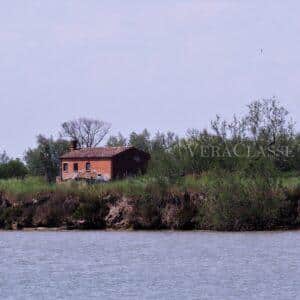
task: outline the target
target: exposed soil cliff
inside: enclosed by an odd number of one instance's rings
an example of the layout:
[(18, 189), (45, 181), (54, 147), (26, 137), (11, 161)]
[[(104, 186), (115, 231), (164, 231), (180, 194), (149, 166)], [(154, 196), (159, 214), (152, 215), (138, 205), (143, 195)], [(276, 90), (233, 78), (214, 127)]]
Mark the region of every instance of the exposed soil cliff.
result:
[(231, 203), (222, 198), (216, 200), (216, 196), (208, 193), (182, 192), (169, 192), (161, 195), (127, 196), (117, 193), (109, 193), (99, 196), (80, 195), (56, 192), (37, 193), (34, 197), (25, 197), (18, 199), (8, 196), (5, 192), (0, 192), (0, 228), (7, 229), (20, 229), (30, 227), (36, 228), (41, 227), (61, 227), (69, 229), (102, 229), (106, 228), (117, 229), (202, 229), (225, 230), (259, 230), (295, 227), (299, 225), (299, 193), (295, 191), (291, 193), (274, 194), (264, 195), (265, 199), (256, 201), (252, 199), (245, 203), (238, 199), (239, 195), (231, 195)]

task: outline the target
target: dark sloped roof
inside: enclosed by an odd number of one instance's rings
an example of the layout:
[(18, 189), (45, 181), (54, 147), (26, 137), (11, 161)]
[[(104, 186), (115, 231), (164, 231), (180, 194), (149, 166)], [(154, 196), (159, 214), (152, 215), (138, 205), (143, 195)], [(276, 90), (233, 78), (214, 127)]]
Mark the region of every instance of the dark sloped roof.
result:
[(87, 148), (73, 150), (61, 156), (61, 158), (76, 158), (76, 159), (80, 158), (84, 159), (85, 158), (110, 158), (133, 147), (128, 147), (122, 146), (124, 147), (107, 147)]

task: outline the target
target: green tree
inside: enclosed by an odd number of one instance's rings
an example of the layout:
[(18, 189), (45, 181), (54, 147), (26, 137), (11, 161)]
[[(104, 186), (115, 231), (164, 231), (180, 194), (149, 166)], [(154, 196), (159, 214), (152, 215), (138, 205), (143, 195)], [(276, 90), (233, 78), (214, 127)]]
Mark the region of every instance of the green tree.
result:
[(174, 133), (169, 131), (166, 133), (157, 132), (154, 137), (154, 138), (151, 139), (151, 149), (150, 149), (152, 153), (154, 152), (158, 152), (165, 151), (172, 148), (175, 145), (179, 143), (179, 137)]
[(146, 129), (145, 129), (141, 132), (143, 133), (137, 134), (139, 133), (133, 132), (131, 133), (129, 139), (129, 145), (136, 147), (138, 149), (149, 152), (151, 148), (150, 134), (148, 130)]
[(51, 137), (47, 138), (41, 135), (37, 136), (37, 147), (34, 149), (29, 149), (25, 154), (24, 158), (28, 167), (30, 174), (35, 175), (45, 176), (49, 182), (54, 181), (59, 174), (60, 164), (60, 156), (68, 151), (69, 146), (69, 142), (61, 139), (55, 140)]
[(28, 172), (27, 168), (26, 167), (23, 162), (18, 159), (12, 159), (8, 161), (8, 162), (0, 164), (0, 177), (1, 179), (16, 178), (24, 178)]
[(26, 163), (30, 175), (35, 176), (44, 176), (44, 169), (41, 158), (40, 157), (40, 149), (38, 146), (37, 148), (31, 149), (29, 149), (25, 152), (24, 159)]
[[(247, 114), (239, 118), (234, 116), (232, 121), (223, 120), (218, 116), (211, 124), (214, 133), (220, 140), (220, 144), (229, 145), (233, 145), (237, 143), (242, 143), (250, 148), (255, 154), (247, 159), (249, 170), (255, 170), (254, 164), (262, 164), (262, 158), (272, 162), (278, 170), (290, 170), (292, 166), (291, 161), (292, 154), (289, 150), (295, 151), (295, 145), (294, 122), (289, 117), (289, 113), (280, 103), (278, 99), (274, 98), (254, 101), (247, 106), (248, 110)], [(266, 162), (265, 165), (271, 165)]]
[(7, 154), (6, 151), (2, 151), (4, 152), (0, 153), (0, 164), (7, 163), (8, 163), (10, 159)]
[(235, 114), (232, 121), (223, 120), (218, 116), (211, 122), (211, 126), (215, 134), (226, 141), (226, 139), (241, 140), (249, 139), (258, 143), (268, 144), (271, 143), (280, 143), (284, 140), (294, 137), (294, 122), (289, 117), (289, 113), (280, 103), (278, 99), (274, 98), (254, 101), (247, 106), (248, 110), (247, 114), (238, 118)]
[(107, 146), (110, 147), (114, 147), (125, 146), (127, 145), (127, 141), (125, 137), (120, 133), (119, 132), (117, 136), (110, 136), (107, 141)]

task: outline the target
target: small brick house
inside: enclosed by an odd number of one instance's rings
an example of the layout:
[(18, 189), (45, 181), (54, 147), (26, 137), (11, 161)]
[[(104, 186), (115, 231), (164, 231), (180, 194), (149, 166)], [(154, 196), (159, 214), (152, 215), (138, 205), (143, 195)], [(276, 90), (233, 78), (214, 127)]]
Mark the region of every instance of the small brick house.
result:
[(148, 162), (151, 159), (149, 154), (134, 147), (107, 147), (87, 148), (77, 149), (76, 144), (72, 143), (70, 151), (60, 157), (60, 180), (64, 181), (74, 179), (98, 179), (100, 178), (105, 181), (113, 179), (123, 178), (127, 176), (131, 176), (145, 173), (147, 168)]

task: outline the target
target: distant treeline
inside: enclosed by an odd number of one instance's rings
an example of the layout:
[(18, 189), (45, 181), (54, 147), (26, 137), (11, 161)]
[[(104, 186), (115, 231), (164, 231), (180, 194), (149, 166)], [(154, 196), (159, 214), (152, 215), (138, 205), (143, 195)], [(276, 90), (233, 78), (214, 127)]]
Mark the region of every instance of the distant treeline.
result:
[(205, 130), (189, 129), (184, 137), (179, 137), (176, 133), (170, 132), (164, 133), (158, 132), (152, 136), (146, 128), (140, 133), (132, 132), (127, 138), (120, 133), (115, 136), (107, 136), (111, 125), (103, 121), (83, 118), (63, 123), (58, 139), (50, 138), (41, 135), (37, 136), (37, 148), (25, 150), (24, 161), (9, 159), (5, 153), (0, 156), (0, 178), (23, 177), (27, 175), (40, 176), (45, 176), (48, 181), (54, 181), (59, 172), (59, 157), (69, 149), (69, 139), (76, 139), (81, 147), (91, 147), (103, 144), (103, 138), (107, 137), (107, 146), (121, 146), (130, 145), (151, 153), (151, 163), (149, 167), (148, 174), (152, 176), (159, 176), (174, 179), (190, 174), (198, 174), (211, 170), (221, 170), (241, 173), (247, 176), (256, 176), (256, 174), (270, 176), (279, 172), (300, 171), (300, 135), (295, 133), (295, 124), (290, 118), (287, 110), (281, 105), (276, 98), (254, 101), (247, 108), (247, 113), (243, 116), (233, 116), (232, 120), (227, 121), (218, 116), (211, 123), (210, 129)]

